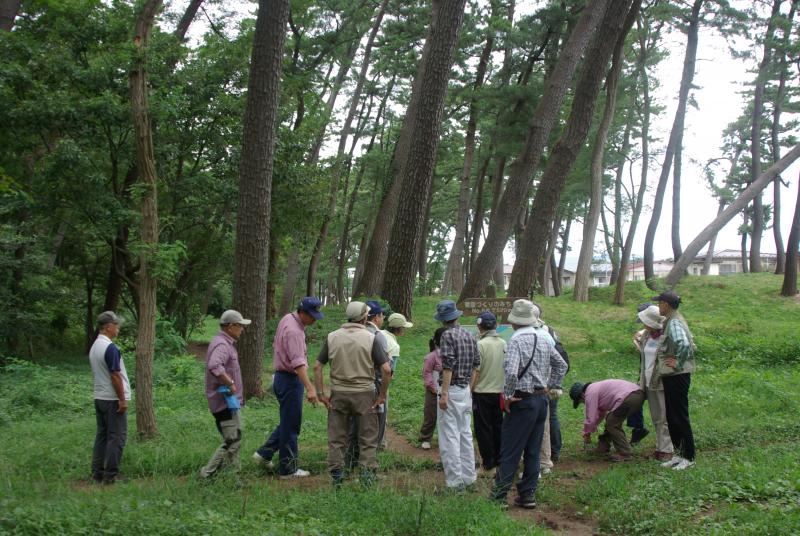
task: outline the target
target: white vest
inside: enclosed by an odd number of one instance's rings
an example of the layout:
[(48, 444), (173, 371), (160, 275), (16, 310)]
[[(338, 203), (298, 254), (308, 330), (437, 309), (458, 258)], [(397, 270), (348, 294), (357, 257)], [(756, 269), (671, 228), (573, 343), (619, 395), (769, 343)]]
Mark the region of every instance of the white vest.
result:
[[(111, 381), (111, 373), (105, 360), (105, 354), (112, 341), (106, 336), (100, 333), (92, 346), (89, 353), (89, 359), (92, 370), (94, 383), (93, 398), (99, 400), (110, 400), (115, 401), (119, 399)], [(131, 395), (130, 386), (124, 362), (120, 357), (120, 373), (122, 377), (125, 400), (131, 400)]]

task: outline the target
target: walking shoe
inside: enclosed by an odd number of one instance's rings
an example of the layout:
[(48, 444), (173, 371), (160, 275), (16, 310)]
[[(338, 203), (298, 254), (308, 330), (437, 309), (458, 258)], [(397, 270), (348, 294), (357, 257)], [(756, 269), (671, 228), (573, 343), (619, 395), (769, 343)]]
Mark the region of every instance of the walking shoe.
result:
[(652, 457), (657, 460), (660, 461), (665, 461), (670, 460), (673, 456), (673, 454), (671, 453), (659, 451), (656, 450), (653, 454)]
[(633, 458), (630, 454), (628, 454), (615, 453), (611, 455), (611, 461), (616, 462), (622, 462), (629, 461)]
[(540, 473), (540, 479), (541, 477), (541, 476), (550, 474), (552, 471), (551, 467), (545, 466), (541, 468)]
[(272, 460), (268, 460), (262, 456), (261, 456), (257, 451), (253, 453), (252, 458), (257, 465), (264, 467), (268, 469), (274, 469), (274, 464)]
[(424, 450), (430, 450), (431, 448), (431, 443), (428, 441), (423, 441), (421, 444), (421, 449)]
[(610, 452), (610, 444), (604, 441), (598, 441), (598, 444), (596, 448), (592, 450), (593, 453), (598, 454), (606, 454)]
[(514, 502), (515, 506), (527, 509), (532, 509), (536, 507), (536, 503), (534, 495), (527, 495), (525, 496), (519, 496), (515, 497)]
[(307, 477), (311, 474), (307, 471), (298, 468), (294, 473), (290, 473), (285, 475), (279, 475), (279, 478), (283, 480), (302, 478)]
[(676, 465), (671, 468), (674, 470), (684, 470), (689, 468), (695, 465), (695, 461), (686, 459), (681, 459), (681, 461)]
[(632, 432), (630, 442), (631, 445), (636, 445), (649, 434), (649, 430), (645, 428), (635, 428)]
[(661, 464), (662, 467), (667, 468), (671, 468), (676, 466), (681, 463), (684, 459), (681, 457), (677, 455), (673, 455), (673, 457), (667, 461)]

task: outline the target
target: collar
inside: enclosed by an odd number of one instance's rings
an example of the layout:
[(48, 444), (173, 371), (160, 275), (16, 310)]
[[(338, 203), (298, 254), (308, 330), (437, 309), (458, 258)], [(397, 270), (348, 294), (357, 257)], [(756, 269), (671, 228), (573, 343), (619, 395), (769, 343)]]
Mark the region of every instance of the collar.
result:
[(481, 334), (480, 337), (482, 339), (486, 337), (498, 337), (498, 335), (495, 329), (491, 329), (493, 330), (488, 330)]
[(358, 323), (352, 322), (347, 322), (343, 324), (342, 324), (341, 328), (344, 329), (367, 329), (366, 325)]
[(295, 320), (301, 328), (301, 329), (305, 330), (306, 326), (300, 319), (296, 311), (290, 314)]
[(97, 339), (97, 340), (101, 340), (108, 341), (109, 343), (113, 342), (109, 337), (104, 334), (98, 334)]
[(511, 339), (518, 338), (516, 337), (520, 336), (528, 334), (535, 334), (535, 329), (531, 326), (526, 326), (517, 330), (512, 334)]
[(236, 340), (231, 336), (223, 330), (220, 329), (218, 336), (220, 336), (230, 344), (235, 344)]

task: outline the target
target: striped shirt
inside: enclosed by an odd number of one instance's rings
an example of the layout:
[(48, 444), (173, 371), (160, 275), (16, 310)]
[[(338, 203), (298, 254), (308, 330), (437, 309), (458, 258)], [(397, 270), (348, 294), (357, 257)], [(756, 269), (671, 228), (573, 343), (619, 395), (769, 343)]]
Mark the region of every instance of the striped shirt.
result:
[[(555, 349), (554, 342), (547, 332), (529, 327), (517, 329), (508, 343), (504, 364), (505, 379), (504, 394), (506, 398), (511, 398), (516, 390), (530, 393), (548, 387), (559, 387), (567, 370), (566, 362)], [(530, 361), (530, 365), (521, 377), (518, 376)]]

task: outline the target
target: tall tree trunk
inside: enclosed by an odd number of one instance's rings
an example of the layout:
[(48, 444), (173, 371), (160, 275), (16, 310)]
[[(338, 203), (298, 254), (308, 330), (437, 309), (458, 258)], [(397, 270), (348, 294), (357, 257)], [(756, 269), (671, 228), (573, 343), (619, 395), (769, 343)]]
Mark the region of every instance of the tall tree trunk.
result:
[(564, 231), (562, 235), (562, 240), (558, 265), (558, 276), (560, 287), (563, 280), (563, 274), (566, 262), (566, 257), (569, 250), (569, 240), (572, 221), (574, 214), (574, 208), (571, 204), (566, 217), (566, 221)]
[(704, 0), (694, 0), (687, 32), (687, 43), (678, 98), (678, 104), (665, 154), (653, 204), (652, 216), (646, 232), (644, 247), (644, 262), (645, 280), (651, 289), (655, 288), (653, 264), (655, 236), (661, 214), (664, 196), (676, 147), (683, 131), (688, 99), (694, 75), (698, 42), (698, 37), (700, 13)]
[(531, 177), (538, 164), (554, 123), (558, 115), (574, 72), (586, 46), (606, 11), (609, 0), (593, 0), (587, 4), (561, 53), (551, 74), (546, 81), (545, 87), (529, 124), (524, 145), (513, 165), (503, 194), (495, 212), (498, 217), (494, 218), (484, 245), (472, 269), (460, 298), (480, 296), (495, 270), (519, 214), (527, 202)]
[(669, 288), (673, 288), (680, 280), (683, 274), (699, 251), (710, 239), (716, 233), (730, 221), (734, 216), (740, 212), (778, 175), (800, 157), (800, 145), (796, 145), (784, 157), (769, 168), (749, 186), (713, 221), (696, 237), (684, 251), (682, 257), (678, 259), (666, 278), (666, 283)]
[(439, 138), (439, 131), (445, 94), (466, 0), (438, 0), (437, 14), (433, 19), (426, 41), (431, 41), (431, 49), (426, 65), (420, 67), (422, 82), (419, 87), (420, 96), (413, 122), (414, 137), (410, 146), (403, 176), (400, 200), (391, 233), (383, 294), (395, 310), (410, 317), (412, 297), (416, 272), (416, 255), (422, 227), (426, 202), (430, 191)]
[(644, 20), (640, 18), (637, 22), (639, 37), (639, 53), (637, 57), (637, 64), (638, 78), (641, 85), (642, 101), (641, 124), (641, 171), (639, 188), (637, 192), (635, 205), (631, 207), (632, 216), (620, 259), (620, 265), (617, 277), (613, 305), (624, 305), (624, 293), (628, 275), (628, 269), (636, 231), (643, 206), (647, 183), (650, 156), (649, 151), (649, 133), (652, 103), (649, 88), (649, 77), (647, 73), (647, 65), (652, 49), (648, 46), (644, 28), (649, 25), (649, 20)]
[(680, 215), (681, 183), (682, 161), (682, 150), (683, 130), (681, 130), (676, 141), (673, 170), (672, 218), (671, 227), (671, 239), (673, 254), (673, 259), (679, 258), (682, 252), (680, 238)]
[[(772, 10), (765, 35), (763, 56), (760, 62), (754, 91), (751, 130), (751, 165), (750, 182), (755, 181), (761, 174), (761, 140), (763, 117), (763, 104), (765, 88), (770, 75), (771, 53), (772, 41), (774, 37), (775, 22), (783, 0), (773, 0)], [(762, 271), (761, 252), (760, 248), (764, 225), (764, 210), (760, 192), (753, 201), (750, 255), (750, 272), (758, 273)]]
[(746, 208), (742, 213), (743, 219), (740, 247), (740, 253), (743, 273), (748, 273), (750, 272), (748, 251), (747, 242), (749, 234), (750, 222), (749, 213)]
[(242, 152), (240, 167), (239, 206), (237, 217), (233, 285), (233, 308), (253, 321), (237, 343), (243, 379), (243, 393), (246, 398), (263, 395), (261, 378), (265, 341), (266, 295), (266, 279), (268, 268), (270, 206), (277, 123), (277, 116), (284, 43), (289, 10), (289, 0), (260, 0), (252, 51), (243, 133)]
[(293, 310), (294, 304), (294, 293), (299, 278), (300, 262), (300, 255), (296, 240), (292, 240), (292, 246), (287, 257), (286, 276), (282, 290), (281, 305), (280, 303), (279, 315), (284, 315)]
[(463, 260), (470, 205), (470, 181), (475, 150), (475, 135), (477, 127), (477, 117), (478, 113), (477, 94), (483, 84), (494, 41), (493, 31), (490, 27), (478, 64), (469, 105), (469, 111), (465, 143), (465, 155), (460, 180), (459, 202), (455, 225), (455, 236), (449, 257), (442, 290), (443, 294), (459, 293), (463, 286), (464, 277)]
[(139, 311), (136, 344), (136, 412), (137, 434), (140, 439), (152, 438), (158, 433), (153, 403), (153, 366), (156, 314), (156, 282), (153, 263), (157, 253), (158, 241), (157, 181), (148, 98), (147, 56), (149, 39), (155, 18), (162, 6), (161, 0), (148, 0), (137, 16), (134, 39), (136, 51), (134, 67), (130, 75), (131, 99), (136, 145), (136, 159), (143, 191), (141, 199), (141, 239), (143, 247), (140, 257), (139, 282)]
[(182, 42), (186, 40), (186, 34), (190, 26), (203, 2), (203, 0), (191, 0), (185, 10), (183, 15), (178, 24), (175, 30), (174, 35)]
[(490, 161), (490, 157), (487, 156), (478, 173), (476, 185), (476, 193), (475, 208), (472, 229), (472, 244), (470, 249), (469, 268), (473, 265), (479, 249), (481, 235), (483, 230), (484, 220), (484, 186), (485, 178)]
[[(411, 94), (409, 102), (391, 160), (389, 181), (384, 192), (377, 215), (380, 219), (375, 223), (367, 248), (360, 252), (358, 263), (364, 266), (353, 292), (353, 296), (375, 296), (381, 294), (383, 288), (389, 250), (388, 246), (400, 199), (400, 194), (414, 128), (413, 119), (416, 115), (421, 93), (420, 87), (425, 74), (424, 70), (431, 52), (430, 39), (425, 40), (417, 73), (412, 83)], [(432, 2), (431, 26), (436, 26), (440, 1)]]
[(21, 5), (21, 0), (0, 0), (0, 30), (5, 31), (11, 31), (14, 25), (15, 19)]
[(561, 224), (561, 210), (559, 210), (555, 219), (548, 241), (546, 256), (547, 261), (545, 264), (543, 288), (548, 290), (547, 296), (556, 296), (560, 294), (558, 287), (557, 270), (555, 267), (554, 254), (559, 231)]
[[(715, 245), (717, 234), (715, 234), (710, 238), (709, 244), (701, 272), (701, 275), (709, 275), (712, 262), (713, 262)], [(726, 202), (724, 199), (720, 199), (718, 209), (717, 216), (718, 218), (725, 208)]]
[(798, 188), (798, 192), (794, 214), (787, 244), (786, 261), (784, 276), (781, 292), (781, 296), (795, 296), (798, 292), (797, 276), (798, 272), (798, 251), (800, 243), (800, 188)]
[(430, 223), (430, 214), (432, 206), (434, 192), (434, 188), (432, 187), (427, 199), (425, 211), (425, 217), (423, 221), (422, 238), (420, 239), (417, 254), (417, 270), (422, 289), (424, 295), (429, 295), (431, 290), (427, 280), (428, 276), (427, 270), (428, 266), (428, 238)]
[(276, 294), (278, 275), (278, 259), (280, 254), (277, 240), (269, 240), (268, 267), (265, 300), (266, 304), (265, 315), (265, 320), (269, 320), (275, 317), (277, 313)]
[(312, 294), (319, 262), (331, 223), (336, 211), (336, 203), (340, 179), (345, 166), (344, 159), (347, 139), (351, 133), (353, 119), (355, 118), (362, 92), (369, 68), (372, 50), (389, 0), (383, 0), (380, 6), (364, 51), (361, 67), (355, 88), (352, 94), (350, 104), (340, 135), (339, 143), (328, 195), (328, 206), (323, 215), (322, 225), (313, 249), (308, 269), (306, 291), (308, 295)]
[[(603, 116), (597, 131), (590, 164), (591, 195), (590, 200), (590, 208), (583, 229), (583, 238), (573, 291), (573, 300), (580, 302), (588, 302), (588, 292), (593, 254), (593, 249), (598, 223), (598, 219), (603, 205), (603, 181), (605, 145), (616, 109), (617, 89), (622, 66), (622, 51), (625, 41), (625, 37), (636, 19), (640, 2), (634, 2), (624, 26), (620, 32), (613, 51), (611, 68), (606, 78), (606, 98)], [(609, 251), (610, 257), (614, 253)]]
[[(496, 170), (492, 178), (492, 201), (489, 227), (490, 231), (500, 217), (497, 211), (502, 193), (503, 189), (503, 182), (506, 159), (505, 155), (498, 158)], [(494, 285), (499, 292), (505, 290), (503, 252), (501, 251), (494, 263), (493, 279)], [(475, 259), (472, 264), (473, 270), (476, 262)]]
[(621, 156), (616, 170), (614, 188), (614, 208), (615, 206), (613, 240), (611, 255), (612, 273), (610, 281), (610, 285), (615, 285), (619, 275), (621, 250), (623, 237), (622, 233), (623, 215), (622, 184), (627, 156), (629, 154), (631, 145), (631, 135), (634, 112), (632, 107), (628, 111), (621, 151)]
[(509, 285), (509, 296), (523, 296), (528, 294), (539, 266), (546, 259), (542, 259), (547, 238), (566, 178), (576, 159), (587, 136), (607, 65), (618, 39), (623, 39), (634, 19), (629, 14), (638, 9), (641, 0), (634, 0), (633, 5), (628, 1), (612, 2), (606, 12), (586, 55), (582, 72), (577, 84), (569, 118), (563, 132), (551, 154), (535, 195), (530, 217), (527, 222), (521, 243), (522, 254), (517, 256)]

